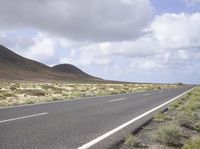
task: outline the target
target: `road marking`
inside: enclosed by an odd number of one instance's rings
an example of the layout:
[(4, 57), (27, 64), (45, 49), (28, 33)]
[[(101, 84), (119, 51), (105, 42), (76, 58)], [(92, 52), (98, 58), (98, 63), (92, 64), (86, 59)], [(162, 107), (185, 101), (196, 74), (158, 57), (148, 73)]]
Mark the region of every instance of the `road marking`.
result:
[(125, 123), (110, 131), (106, 133), (101, 136), (100, 136), (93, 140), (85, 144), (80, 147), (77, 148), (80, 149), (87, 149), (94, 145), (110, 136), (124, 128), (136, 121), (144, 117), (157, 110), (173, 101), (178, 98), (189, 92), (195, 88), (193, 88), (183, 93), (168, 101), (148, 111), (140, 115)]
[(119, 101), (126, 100), (126, 98), (120, 98), (118, 99), (111, 100), (108, 102), (112, 102)]
[(148, 93), (144, 94), (144, 96), (152, 95), (150, 94), (152, 93)]
[(23, 119), (28, 118), (39, 116), (49, 114), (47, 113), (38, 113), (40, 114), (35, 114), (21, 117), (9, 119), (0, 121), (0, 123), (3, 123), (13, 121), (19, 120)]

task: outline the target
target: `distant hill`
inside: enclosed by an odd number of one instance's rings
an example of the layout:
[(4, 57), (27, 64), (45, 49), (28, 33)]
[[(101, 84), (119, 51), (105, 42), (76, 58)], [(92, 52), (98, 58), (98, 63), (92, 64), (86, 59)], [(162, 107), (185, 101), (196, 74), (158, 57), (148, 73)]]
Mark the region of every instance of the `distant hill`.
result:
[(86, 73), (80, 69), (73, 65), (69, 64), (58, 64), (60, 65), (53, 66), (52, 69), (58, 72), (69, 73), (79, 75), (81, 77), (88, 77), (86, 78), (94, 77)]
[(0, 80), (37, 80), (35, 81), (44, 80), (51, 80), (72, 81), (101, 81), (102, 79), (95, 77), (92, 76), (84, 72), (75, 66), (74, 66), (70, 64), (63, 64), (57, 65), (53, 67), (50, 67), (36, 61), (25, 58), (17, 54), (5, 47), (1, 45), (0, 46)]

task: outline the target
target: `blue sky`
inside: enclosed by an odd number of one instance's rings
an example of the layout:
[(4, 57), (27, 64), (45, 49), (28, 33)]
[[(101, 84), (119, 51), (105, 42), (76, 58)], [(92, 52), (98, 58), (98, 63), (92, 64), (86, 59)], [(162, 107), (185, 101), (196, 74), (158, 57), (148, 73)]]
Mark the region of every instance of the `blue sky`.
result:
[(149, 82), (172, 83), (182, 82), (185, 83), (200, 83), (200, 0), (103, 0), (71, 0), (67, 1), (63, 0), (30, 1), (22, 0), (15, 2), (11, 0), (1, 0), (0, 13), (0, 44), (1, 44), (24, 56), (41, 62), (51, 66), (62, 63), (71, 63), (91, 74), (106, 79), (139, 82)]
[(200, 9), (199, 5), (199, 1), (197, 0), (198, 1), (193, 0), (195, 1), (177, 0), (151, 0), (151, 2), (155, 9), (156, 14), (171, 13), (179, 13), (183, 12), (190, 13), (199, 12)]

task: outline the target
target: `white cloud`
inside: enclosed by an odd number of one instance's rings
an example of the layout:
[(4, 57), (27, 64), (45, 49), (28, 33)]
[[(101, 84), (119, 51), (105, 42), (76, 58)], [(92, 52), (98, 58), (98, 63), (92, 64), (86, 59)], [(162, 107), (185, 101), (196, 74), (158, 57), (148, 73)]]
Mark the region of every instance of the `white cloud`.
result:
[(87, 65), (92, 66), (96, 64), (103, 64), (108, 65), (109, 68), (114, 70), (113, 67), (117, 65), (122, 69), (130, 70), (151, 71), (168, 71), (187, 70), (195, 73), (199, 69), (199, 65), (194, 64), (200, 62), (200, 13), (189, 14), (183, 13), (178, 14), (164, 14), (156, 17), (150, 26), (146, 28), (147, 34), (141, 37), (136, 40), (120, 42), (107, 42), (79, 45), (81, 46), (74, 48), (70, 49), (77, 52), (77, 54), (73, 56), (69, 56), (67, 60), (73, 63), (80, 65)]
[(134, 69), (145, 71), (151, 71), (153, 68), (155, 72), (155, 68), (156, 69), (162, 68), (163, 66), (160, 62), (155, 60), (156, 59), (147, 58), (149, 59), (143, 59), (139, 58), (139, 59), (132, 60), (132, 61), (129, 66), (129, 69), (133, 69), (136, 70)]
[(95, 44), (94, 48), (92, 45), (82, 46), (77, 49), (71, 49), (71, 51), (68, 57), (63, 57), (60, 59), (60, 63), (67, 63), (74, 64), (79, 66), (83, 66), (100, 65), (107, 65), (111, 63), (111, 59), (107, 57), (104, 57), (102, 51), (98, 50), (96, 50), (97, 48), (95, 47), (99, 47), (98, 44)]
[(35, 40), (35, 44), (32, 46), (28, 48), (24, 54), (27, 57), (35, 60), (42, 61), (47, 60), (54, 56), (55, 54), (56, 43), (53, 39), (49, 38), (43, 34), (38, 34), (40, 35), (36, 36)]
[(52, 0), (34, 1), (20, 0), (16, 1), (10, 0), (0, 0), (1, 3), (0, 8), (0, 28), (4, 29), (17, 28), (33, 28), (38, 29), (42, 32), (46, 32), (51, 33), (56, 36), (62, 36), (70, 40), (89, 41), (113, 41), (130, 40), (138, 37), (143, 34), (142, 30), (149, 22), (152, 16), (152, 7), (149, 0), (83, 0)]
[[(8, 45), (12, 45), (13, 41), (17, 41), (12, 46), (23, 45), (25, 53), (27, 57), (44, 62), (46, 60), (54, 58), (57, 53), (62, 50), (61, 57), (52, 63), (69, 63), (74, 64), (91, 70), (95, 75), (98, 71), (100, 77), (103, 73), (107, 73), (102, 76), (110, 76), (109, 80), (114, 76), (125, 74), (130, 77), (134, 74), (133, 79), (136, 75), (145, 74), (148, 72), (156, 72), (157, 76), (163, 72), (175, 74), (179, 72), (177, 76), (183, 73), (199, 74), (200, 66), (200, 12), (190, 14), (186, 13), (168, 13), (155, 16), (151, 23), (148, 21), (151, 19), (152, 11), (151, 5), (148, 0), (101, 0), (103, 1), (95, 0), (70, 0), (66, 1), (62, 0), (46, 0), (41, 2), (33, 1), (27, 1), (19, 0), (22, 2), (20, 6), (7, 0), (0, 7), (0, 30), (1, 28), (0, 40)], [(14, 28), (17, 30), (18, 28), (34, 27), (37, 31), (37, 36), (33, 35), (10, 34), (5, 28), (9, 29)], [(30, 5), (35, 6), (30, 8), (31, 13), (26, 13)], [(12, 9), (16, 13), (14, 15), (8, 11)], [(199, 1), (191, 1), (189, 2), (197, 4)]]
[[(124, 57), (127, 59), (140, 59), (144, 62), (143, 69), (150, 67), (151, 68), (155, 67), (162, 68), (164, 64), (158, 64), (153, 60), (144, 60), (150, 58), (154, 59), (155, 56), (164, 54), (170, 50), (172, 50), (179, 55), (178, 59), (188, 59), (188, 56), (186, 52), (175, 52), (175, 50), (184, 48), (189, 49), (192, 47), (200, 45), (200, 37), (199, 39), (200, 31), (199, 27), (200, 25), (200, 13), (190, 14), (181, 13), (179, 14), (164, 14), (156, 17), (152, 23), (145, 28), (146, 33), (135, 40), (130, 40), (124, 36), (120, 33), (119, 37), (116, 35), (118, 31), (125, 31), (128, 38), (130, 34), (137, 34), (146, 26), (140, 25), (148, 22), (146, 16), (147, 11), (151, 14), (152, 9), (149, 1), (145, 0), (129, 1), (131, 0), (118, 0), (114, 6), (114, 1), (98, 1), (92, 2), (88, 0), (82, 6), (80, 0), (72, 1), (65, 1), (61, 0), (57, 1), (49, 1), (47, 0), (39, 5), (49, 8), (54, 11), (57, 10), (56, 14), (52, 14), (46, 9), (43, 13), (49, 13), (52, 15), (56, 15), (55, 19), (59, 19), (58, 15), (62, 15), (66, 22), (58, 22), (62, 20), (53, 20), (58, 24), (65, 24), (65, 28), (68, 28), (68, 22), (70, 22), (77, 25), (78, 29), (72, 31), (73, 33), (80, 32), (80, 34), (86, 37), (93, 35), (94, 38), (103, 38), (105, 39), (111, 35), (115, 38), (122, 38), (129, 41), (118, 41), (112, 42), (108, 41), (104, 42), (89, 42), (73, 41), (66, 38), (52, 38), (49, 36), (37, 36), (32, 40), (34, 44), (26, 47), (26, 56), (38, 60), (48, 59), (54, 56), (57, 44), (60, 44), (64, 48), (74, 53), (67, 56), (63, 55), (59, 62), (73, 63), (84, 66), (96, 64), (99, 65), (109, 65), (115, 62), (116, 57)], [(23, 19), (27, 18), (21, 14), (24, 10), (24, 7), (31, 4), (37, 6), (33, 12), (41, 12), (38, 3), (30, 2), (24, 2), (21, 10), (17, 7), (12, 9), (18, 11), (15, 13), (20, 13)], [(51, 18), (50, 16), (38, 23), (47, 23), (57, 27), (56, 24), (50, 23), (52, 16)], [(101, 18), (103, 23), (94, 24), (96, 18)], [(88, 26), (79, 21), (87, 19)], [(99, 36), (102, 32), (101, 27), (104, 26), (105, 35), (104, 32), (101, 37)], [(39, 26), (43, 24), (34, 24), (37, 22), (32, 22), (32, 25)], [(66, 8), (69, 8), (69, 13), (64, 13)], [(83, 9), (86, 10), (86, 14), (82, 13)], [(93, 12), (92, 16), (87, 12)], [(6, 6), (10, 6), (11, 4), (6, 3)], [(10, 15), (7, 19), (15, 16)], [(89, 1), (91, 5), (86, 5)], [(65, 33), (64, 28), (60, 28)], [(30, 13), (30, 19), (33, 17)], [(27, 25), (27, 19), (24, 23)], [(131, 25), (135, 24), (133, 29)], [(143, 26), (139, 29), (137, 27), (139, 26)], [(117, 18), (113, 18), (116, 14)], [(6, 10), (2, 9), (3, 13)], [(89, 6), (91, 8), (86, 9)], [(87, 28), (81, 28), (82, 26)], [(106, 36), (108, 32), (109, 36)], [(94, 27), (96, 27), (94, 32)], [(20, 39), (19, 41), (24, 41)]]
[(27, 30), (14, 30), (4, 31), (0, 30), (0, 44), (4, 44), (3, 45), (8, 47), (9, 48), (14, 49), (20, 51), (22, 51), (29, 47), (34, 45), (35, 44), (34, 37), (29, 35), (27, 32), (26, 34)]
[(199, 39), (200, 31), (200, 13), (189, 14), (183, 13), (179, 13), (181, 14), (164, 14), (160, 16), (157, 16), (156, 18), (149, 29), (152, 33), (155, 39), (155, 41), (159, 42), (160, 46), (160, 48), (170, 49), (175, 48), (180, 48), (189, 47), (193, 46), (200, 45), (200, 37)]

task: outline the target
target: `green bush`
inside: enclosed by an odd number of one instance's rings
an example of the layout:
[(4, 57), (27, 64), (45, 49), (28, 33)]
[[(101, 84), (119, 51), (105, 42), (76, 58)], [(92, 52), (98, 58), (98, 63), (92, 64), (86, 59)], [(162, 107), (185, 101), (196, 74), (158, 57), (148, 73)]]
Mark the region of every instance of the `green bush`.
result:
[(24, 89), (26, 90), (21, 90), (20, 93), (23, 94), (33, 96), (45, 96), (46, 95), (44, 91), (43, 90), (35, 89)]
[(182, 104), (182, 100), (177, 100), (171, 104), (170, 107), (170, 108), (175, 109), (181, 106)]
[(58, 94), (62, 94), (63, 90), (59, 88), (55, 88), (51, 91), (53, 91), (53, 93)]
[(140, 144), (138, 140), (135, 136), (131, 135), (128, 135), (125, 139), (124, 145), (125, 144), (127, 146), (132, 146), (136, 147), (140, 146)]
[(2, 95), (5, 97), (13, 97), (14, 95), (14, 94), (7, 92), (6, 92)]
[(0, 100), (3, 100), (7, 98), (1, 93), (0, 94)]
[(53, 96), (53, 101), (58, 101), (62, 99), (55, 97), (54, 98)]
[(174, 124), (168, 124), (170, 125), (161, 126), (156, 130), (153, 137), (154, 137), (154, 139), (162, 144), (166, 145), (175, 146), (180, 146), (181, 144), (181, 134), (180, 127), (178, 125)]
[(167, 120), (172, 120), (172, 118), (162, 112), (160, 112), (156, 113), (156, 115), (154, 117), (154, 121), (160, 122), (169, 121)]
[(194, 126), (195, 130), (199, 132), (200, 132), (200, 121), (199, 121), (195, 123)]
[(32, 100), (28, 100), (27, 102), (26, 100), (26, 104), (32, 104), (36, 103)]
[(191, 112), (196, 111), (200, 109), (200, 101), (196, 101), (194, 98), (190, 98), (190, 102), (189, 100), (185, 105), (185, 110)]
[(200, 137), (196, 137), (192, 139), (187, 142), (182, 149), (200, 149)]
[(179, 121), (180, 126), (194, 130), (195, 128), (194, 123), (195, 125), (196, 119), (192, 114), (185, 112), (180, 113), (177, 117), (178, 123)]
[(10, 90), (13, 91), (17, 90), (17, 87), (16, 86), (12, 86), (11, 85)]
[(47, 90), (53, 88), (49, 85), (44, 84), (44, 85), (41, 86), (42, 89)]

